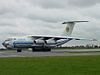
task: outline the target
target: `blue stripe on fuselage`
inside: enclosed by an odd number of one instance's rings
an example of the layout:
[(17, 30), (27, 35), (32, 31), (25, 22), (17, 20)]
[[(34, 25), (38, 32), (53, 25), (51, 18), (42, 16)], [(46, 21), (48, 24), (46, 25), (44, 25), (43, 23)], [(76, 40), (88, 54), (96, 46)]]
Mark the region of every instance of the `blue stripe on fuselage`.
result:
[(15, 42), (12, 44), (33, 44), (33, 42)]

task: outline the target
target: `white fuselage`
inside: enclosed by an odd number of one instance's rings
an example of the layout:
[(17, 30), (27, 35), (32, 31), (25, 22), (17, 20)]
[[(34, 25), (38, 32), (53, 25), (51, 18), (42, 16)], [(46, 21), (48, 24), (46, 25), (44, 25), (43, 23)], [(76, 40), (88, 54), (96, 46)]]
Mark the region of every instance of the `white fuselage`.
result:
[(19, 37), (13, 38), (9, 38), (3, 42), (3, 45), (7, 48), (16, 48), (14, 49), (19, 48), (35, 48), (33, 47), (37, 48), (35, 47), (40, 48), (53, 48), (61, 45), (69, 41), (68, 39), (63, 39), (57, 40), (57, 41), (51, 38), (52, 39), (44, 40), (41, 38), (36, 39), (29, 37), (25, 36), (27, 37)]

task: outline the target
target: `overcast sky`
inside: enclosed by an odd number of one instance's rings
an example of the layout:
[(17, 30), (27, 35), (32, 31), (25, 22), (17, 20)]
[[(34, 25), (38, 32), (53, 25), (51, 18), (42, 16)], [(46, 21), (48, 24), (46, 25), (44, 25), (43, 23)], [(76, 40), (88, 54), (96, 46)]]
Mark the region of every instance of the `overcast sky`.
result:
[[(37, 35), (41, 34), (42, 35), (61, 35), (64, 29), (64, 25), (60, 24), (64, 21), (81, 20), (87, 20), (91, 22), (86, 23), (82, 23), (76, 24), (75, 28), (74, 28), (72, 36), (84, 38), (95, 38), (99, 40), (100, 40), (100, 0), (0, 0), (0, 36), (0, 43), (5, 39), (12, 36), (28, 35), (30, 34)], [(70, 42), (67, 44), (76, 44), (76, 42)], [(80, 45), (79, 41), (77, 41), (77, 45), (79, 43)], [(82, 40), (81, 43), (82, 44), (83, 44)], [(98, 45), (99, 43), (98, 41), (98, 43), (96, 42)], [(90, 43), (92, 42), (87, 42)]]

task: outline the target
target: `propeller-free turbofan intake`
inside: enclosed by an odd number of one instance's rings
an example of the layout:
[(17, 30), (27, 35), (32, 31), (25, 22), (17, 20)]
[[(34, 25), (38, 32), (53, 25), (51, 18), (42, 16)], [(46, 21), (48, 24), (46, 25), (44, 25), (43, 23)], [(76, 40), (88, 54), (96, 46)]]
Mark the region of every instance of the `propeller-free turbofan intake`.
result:
[(35, 42), (33, 43), (38, 44), (45, 44), (45, 41), (40, 39), (38, 39), (33, 41)]
[(36, 39), (38, 40), (34, 40), (34, 43), (37, 44), (44, 44), (48, 45), (52, 44), (56, 44), (56, 41), (52, 39), (46, 40)]
[(50, 45), (51, 44), (56, 44), (56, 41), (54, 40), (46, 40), (46, 44)]

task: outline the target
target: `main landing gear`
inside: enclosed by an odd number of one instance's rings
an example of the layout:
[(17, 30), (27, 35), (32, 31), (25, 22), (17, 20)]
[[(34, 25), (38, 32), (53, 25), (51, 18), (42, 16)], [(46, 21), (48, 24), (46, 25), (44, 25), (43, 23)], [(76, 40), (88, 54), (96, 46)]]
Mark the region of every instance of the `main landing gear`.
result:
[(32, 48), (32, 52), (48, 52), (52, 50), (49, 48)]
[(22, 52), (22, 49), (17, 49), (17, 52)]
[[(52, 50), (49, 48), (32, 48), (32, 52), (48, 52)], [(17, 52), (22, 52), (22, 49), (17, 49)]]

